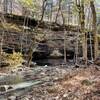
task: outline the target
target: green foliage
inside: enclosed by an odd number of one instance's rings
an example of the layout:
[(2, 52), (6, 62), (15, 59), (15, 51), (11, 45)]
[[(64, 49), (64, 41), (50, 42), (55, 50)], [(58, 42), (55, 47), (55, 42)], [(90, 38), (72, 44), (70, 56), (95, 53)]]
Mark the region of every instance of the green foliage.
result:
[(22, 5), (22, 6), (27, 8), (34, 12), (37, 11), (41, 10), (41, 8), (42, 0), (19, 0), (19, 1)]
[(21, 0), (20, 2), (25, 6), (30, 7), (33, 5), (33, 0)]

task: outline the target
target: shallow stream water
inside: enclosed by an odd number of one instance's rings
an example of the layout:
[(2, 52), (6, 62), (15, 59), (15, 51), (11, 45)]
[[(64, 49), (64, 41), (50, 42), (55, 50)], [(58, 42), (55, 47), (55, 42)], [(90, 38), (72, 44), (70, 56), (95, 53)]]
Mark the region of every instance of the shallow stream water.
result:
[[(47, 59), (43, 59), (35, 60), (33, 61), (37, 63), (37, 65), (42, 66), (48, 65), (49, 66), (58, 66), (62, 64), (64, 64), (64, 58), (58, 58), (56, 59), (51, 58)], [(75, 62), (72, 60), (68, 60), (67, 64), (73, 64)]]

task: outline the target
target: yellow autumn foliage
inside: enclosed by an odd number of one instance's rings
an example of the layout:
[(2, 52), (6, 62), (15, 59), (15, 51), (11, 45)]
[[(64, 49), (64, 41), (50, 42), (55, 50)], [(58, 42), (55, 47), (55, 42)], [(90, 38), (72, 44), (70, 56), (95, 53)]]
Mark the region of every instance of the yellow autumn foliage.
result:
[(11, 54), (7, 55), (7, 62), (11, 64), (10, 65), (11, 67), (15, 67), (23, 62), (23, 58), (21, 53), (17, 52), (19, 53), (13, 52), (13, 54)]

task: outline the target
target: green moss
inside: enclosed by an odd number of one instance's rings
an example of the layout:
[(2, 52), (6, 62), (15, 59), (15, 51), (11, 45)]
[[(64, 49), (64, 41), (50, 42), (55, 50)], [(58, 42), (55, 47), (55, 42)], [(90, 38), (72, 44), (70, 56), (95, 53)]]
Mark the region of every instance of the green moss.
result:
[(92, 82), (87, 79), (85, 81), (84, 79), (81, 83), (82, 85), (86, 85), (87, 86), (92, 85)]

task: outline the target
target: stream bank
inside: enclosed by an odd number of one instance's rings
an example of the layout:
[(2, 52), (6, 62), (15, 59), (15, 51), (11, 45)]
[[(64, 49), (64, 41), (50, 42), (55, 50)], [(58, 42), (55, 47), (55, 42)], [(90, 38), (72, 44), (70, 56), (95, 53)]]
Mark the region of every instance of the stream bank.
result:
[[(91, 100), (99, 100), (99, 95), (100, 87), (99, 89), (100, 79), (100, 67), (95, 65), (91, 65), (87, 68), (84, 68), (84, 66), (80, 66), (80, 68), (75, 68), (75, 66), (69, 66), (65, 65), (67, 66), (39, 66), (31, 68), (26, 70), (26, 67), (24, 72), (24, 70), (20, 72), (17, 71), (13, 74), (18, 74), (22, 76), (24, 76), (23, 77), (25, 84), (23, 82), (23, 86), (21, 85), (22, 83), (22, 82), (17, 85), (17, 84), (14, 86), (18, 86), (17, 89), (20, 85), (23, 87), (26, 83), (30, 81), (33, 85), (36, 81), (37, 84), (36, 84), (31, 87), (31, 85), (28, 87), (30, 88), (20, 89), (17, 91), (13, 91), (13, 93), (9, 93), (11, 94), (7, 97), (12, 96), (14, 96), (20, 98), (22, 98), (18, 100), (23, 100), (23, 98), (28, 98), (26, 99), (30, 100), (29, 98), (36, 100), (49, 100), (48, 97), (51, 100), (55, 99), (58, 100), (75, 100), (73, 99), (80, 100), (87, 100), (84, 98), (87, 98)], [(6, 100), (6, 96), (5, 99), (3, 100)], [(94, 99), (91, 99), (92, 98)]]

